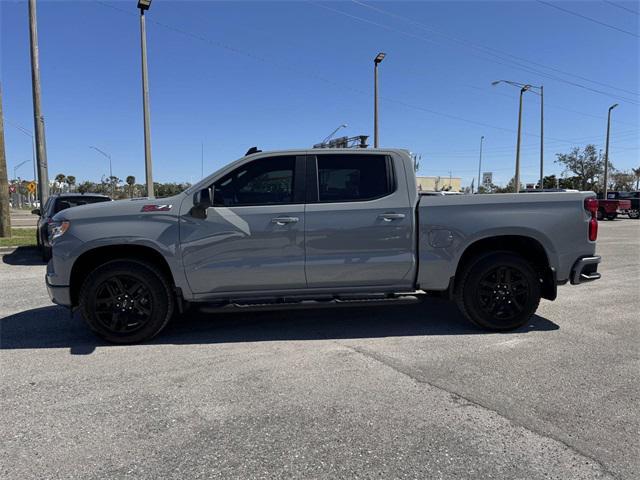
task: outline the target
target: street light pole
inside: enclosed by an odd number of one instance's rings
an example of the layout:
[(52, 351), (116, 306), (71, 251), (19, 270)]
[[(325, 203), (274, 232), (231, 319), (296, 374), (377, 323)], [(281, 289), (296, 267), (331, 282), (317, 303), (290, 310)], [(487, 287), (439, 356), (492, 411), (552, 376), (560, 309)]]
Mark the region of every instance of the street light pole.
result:
[(608, 110), (608, 116), (606, 138), (605, 156), (604, 173), (604, 199), (607, 199), (608, 189), (608, 176), (609, 154), (609, 148), (610, 128), (611, 114), (612, 110), (618, 106), (618, 104), (613, 104), (615, 105), (610, 106)]
[(140, 10), (141, 57), (142, 65), (142, 80), (143, 100), (144, 134), (145, 158), (145, 173), (147, 193), (148, 197), (154, 197), (154, 189), (152, 175), (152, 162), (151, 151), (150, 128), (149, 97), (147, 59), (146, 30), (144, 12), (149, 9), (152, 0), (138, 0), (137, 6)]
[(109, 169), (111, 188), (111, 193), (112, 199), (115, 199), (115, 192), (113, 176), (112, 169), (112, 162), (111, 155), (108, 154), (102, 150), (94, 146), (90, 146), (88, 147), (95, 150), (104, 156), (109, 160)]
[(36, 151), (38, 167), (38, 195), (41, 207), (45, 204), (49, 195), (48, 167), (47, 160), (44, 121), (41, 106), (41, 96), (39, 58), (37, 30), (36, 7), (35, 0), (29, 0), (29, 12), (30, 46), (33, 102)]
[(386, 54), (381, 51), (374, 59), (374, 148), (378, 148), (379, 144), (379, 135), (378, 112), (378, 66), (382, 61), (385, 58)]
[(519, 193), (520, 179), (520, 160), (521, 138), (522, 115), (523, 99), (523, 94), (531, 87), (528, 85), (524, 85), (520, 91), (519, 106), (518, 121), (517, 136), (516, 159), (515, 172), (514, 185), (514, 189), (515, 193)]
[(480, 143), (479, 165), (478, 170), (478, 176), (477, 191), (479, 192), (481, 177), (481, 172), (482, 156), (483, 144), (484, 136), (481, 136)]
[(544, 187), (543, 181), (544, 177), (544, 114), (544, 94), (543, 85), (540, 85), (539, 89), (540, 91), (540, 128), (540, 189), (542, 190)]
[[(542, 86), (535, 86), (528, 84), (524, 84), (507, 80), (500, 80), (492, 82), (493, 87), (501, 83), (506, 83), (520, 88), (519, 108), (518, 117), (517, 143), (516, 152), (516, 163), (514, 180), (515, 184), (514, 187), (515, 193), (519, 193), (520, 181), (520, 158), (521, 136), (522, 113), (523, 101), (523, 94), (527, 91), (533, 89), (539, 89), (542, 101), (543, 90)], [(542, 150), (543, 146), (542, 135), (543, 137), (543, 132), (541, 130), (541, 167), (540, 165), (541, 173), (541, 179), (543, 174), (542, 170), (543, 154)], [(542, 118), (543, 110), (541, 110), (541, 129), (543, 126), (543, 120)]]

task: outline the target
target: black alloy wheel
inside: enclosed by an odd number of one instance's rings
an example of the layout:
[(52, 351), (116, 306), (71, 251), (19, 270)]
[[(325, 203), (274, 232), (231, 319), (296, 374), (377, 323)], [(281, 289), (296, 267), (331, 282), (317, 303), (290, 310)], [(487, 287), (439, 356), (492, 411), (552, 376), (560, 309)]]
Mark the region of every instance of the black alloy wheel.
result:
[(541, 285), (540, 275), (528, 261), (518, 254), (504, 251), (483, 254), (467, 263), (456, 284), (455, 297), (459, 310), (472, 322), (484, 328), (499, 331), (515, 329), (525, 324), (537, 309), (541, 296)]
[(95, 268), (87, 277), (82, 286), (79, 299), (84, 319), (92, 330), (99, 336), (112, 343), (124, 344), (141, 342), (152, 338), (162, 330), (174, 313), (175, 299), (169, 279), (153, 264), (137, 260), (122, 259), (108, 262)]

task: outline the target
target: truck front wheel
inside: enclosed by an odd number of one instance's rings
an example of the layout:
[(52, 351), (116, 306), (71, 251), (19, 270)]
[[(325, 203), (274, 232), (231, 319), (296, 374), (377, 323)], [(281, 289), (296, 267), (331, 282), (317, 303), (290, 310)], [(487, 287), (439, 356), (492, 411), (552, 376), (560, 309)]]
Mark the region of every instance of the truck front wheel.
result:
[(512, 330), (525, 324), (537, 309), (541, 296), (541, 283), (532, 265), (520, 256), (509, 252), (496, 252), (480, 256), (470, 262), (464, 270), (456, 291), (456, 302), (461, 312), (472, 322), (484, 328), (499, 331)]
[(80, 293), (80, 306), (85, 320), (91, 329), (100, 337), (112, 343), (124, 344), (141, 342), (152, 338), (164, 328), (173, 314), (175, 301), (169, 283), (163, 274), (153, 266), (144, 262), (129, 260), (114, 260), (98, 267), (87, 276)]

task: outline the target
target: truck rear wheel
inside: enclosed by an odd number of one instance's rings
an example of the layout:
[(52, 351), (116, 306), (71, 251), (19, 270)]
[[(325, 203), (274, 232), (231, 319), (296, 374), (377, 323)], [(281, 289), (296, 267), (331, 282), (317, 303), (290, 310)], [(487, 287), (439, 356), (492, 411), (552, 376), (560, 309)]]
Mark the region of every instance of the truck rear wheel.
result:
[(80, 306), (85, 320), (91, 329), (100, 337), (112, 343), (124, 344), (141, 342), (150, 339), (159, 333), (167, 324), (173, 313), (175, 301), (168, 281), (162, 273), (148, 263), (130, 260), (114, 260), (98, 267), (87, 276), (80, 293)]
[(640, 217), (640, 210), (636, 209), (632, 209), (627, 212), (630, 219), (639, 219)]
[(473, 260), (464, 271), (456, 292), (456, 302), (461, 312), (472, 322), (484, 328), (499, 331), (512, 330), (525, 324), (537, 309), (541, 296), (541, 283), (533, 266), (520, 256), (509, 252), (496, 252), (480, 256)]

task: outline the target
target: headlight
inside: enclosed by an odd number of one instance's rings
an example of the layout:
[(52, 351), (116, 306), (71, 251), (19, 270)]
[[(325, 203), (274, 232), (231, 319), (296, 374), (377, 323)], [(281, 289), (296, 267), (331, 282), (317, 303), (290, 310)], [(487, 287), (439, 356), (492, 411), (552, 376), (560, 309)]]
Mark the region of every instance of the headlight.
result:
[(61, 222), (51, 222), (48, 229), (49, 237), (50, 242), (62, 236), (68, 229), (70, 225), (70, 222), (65, 220)]

